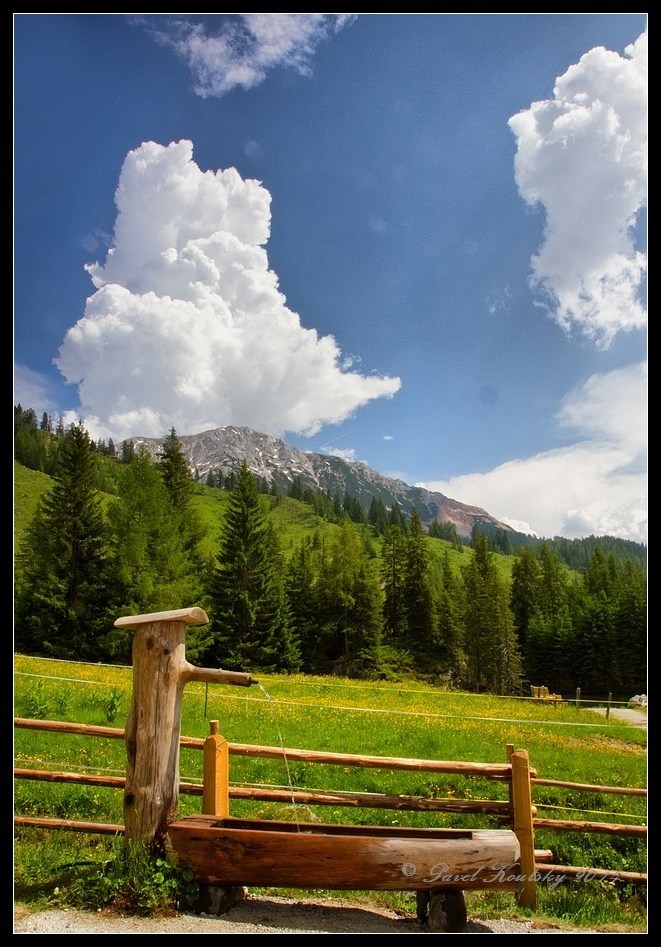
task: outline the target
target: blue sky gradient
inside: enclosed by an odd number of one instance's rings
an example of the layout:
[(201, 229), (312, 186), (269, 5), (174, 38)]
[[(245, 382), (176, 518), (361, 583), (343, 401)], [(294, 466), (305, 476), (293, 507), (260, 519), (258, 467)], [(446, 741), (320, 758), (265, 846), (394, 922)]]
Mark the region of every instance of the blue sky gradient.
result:
[(299, 14), (14, 14), (14, 402), (71, 421), (81, 417), (94, 438), (166, 435), (173, 425), (181, 436), (234, 423), (278, 436), (305, 450), (334, 453), (475, 506), (538, 536), (612, 535), (647, 543), (647, 213), (647, 14), (400, 14)]

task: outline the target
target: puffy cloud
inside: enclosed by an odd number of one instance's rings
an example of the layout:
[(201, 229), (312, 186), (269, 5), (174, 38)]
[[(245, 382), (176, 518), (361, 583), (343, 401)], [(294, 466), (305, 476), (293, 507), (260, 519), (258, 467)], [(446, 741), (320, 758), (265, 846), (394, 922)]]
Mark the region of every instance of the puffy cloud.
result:
[(325, 453), (331, 456), (337, 457), (348, 462), (355, 462), (357, 458), (355, 449), (351, 448), (347, 449), (335, 448), (330, 448), (325, 451)]
[(235, 169), (202, 172), (192, 160), (192, 142), (184, 140), (164, 146), (148, 141), (126, 156), (116, 193), (117, 215), (113, 244), (104, 262), (87, 266), (96, 291), (87, 301), (84, 316), (68, 330), (55, 362), (67, 381), (79, 385), (80, 412), (91, 435), (121, 440), (132, 435), (162, 436), (172, 427), (184, 435), (233, 423), (281, 437), (285, 432), (312, 435), (325, 424), (341, 422), (373, 399), (392, 396), (400, 389), (400, 379), (348, 371), (335, 339), (302, 327), (298, 315), (288, 308), (264, 249), (270, 233), (270, 195), (257, 180), (243, 180)]
[(647, 32), (625, 50), (625, 57), (599, 46), (589, 51), (556, 80), (553, 99), (535, 102), (527, 109), (510, 118), (509, 125), (517, 140), (514, 175), (521, 195), (530, 206), (542, 205), (546, 213), (544, 244), (532, 261), (532, 285), (543, 294), (557, 322), (567, 333), (576, 328), (600, 346), (607, 347), (618, 332), (644, 327), (647, 313), (639, 297), (646, 271), (646, 255), (635, 248), (634, 229), (647, 197)]
[(187, 64), (195, 80), (195, 91), (201, 98), (220, 97), (237, 87), (249, 90), (264, 81), (268, 72), (278, 66), (293, 68), (303, 75), (310, 73), (310, 61), (318, 45), (330, 34), (337, 31), (354, 19), (355, 15), (342, 14), (288, 13), (272, 14), (253, 13), (225, 16), (218, 32), (208, 34), (203, 23), (195, 23), (184, 18), (135, 18), (134, 22), (145, 26), (157, 41), (174, 49), (179, 58)]
[(469, 497), (471, 503), (480, 506), (516, 529), (548, 538), (560, 535), (569, 538), (610, 535), (647, 544), (646, 403), (647, 371), (645, 363), (607, 373), (594, 375), (583, 385), (567, 395), (557, 417), (560, 424), (575, 431), (579, 440), (573, 445), (544, 452), (529, 458), (512, 460), (488, 472), (458, 476), (448, 481), (428, 482), (420, 485), (456, 498)]

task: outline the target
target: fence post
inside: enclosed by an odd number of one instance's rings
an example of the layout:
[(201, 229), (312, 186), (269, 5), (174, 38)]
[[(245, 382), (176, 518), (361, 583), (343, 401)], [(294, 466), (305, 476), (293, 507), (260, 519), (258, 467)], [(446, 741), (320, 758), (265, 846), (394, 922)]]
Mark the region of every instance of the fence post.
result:
[(133, 686), (132, 703), (125, 729), (125, 740), (127, 751), (127, 767), (124, 797), (124, 820), (127, 839), (145, 842), (157, 851), (163, 849), (168, 823), (174, 819), (178, 800), (180, 724), (183, 687), (186, 679), (185, 638), (186, 625), (206, 624), (209, 620), (201, 608), (190, 609), (142, 616), (123, 616), (115, 621), (115, 626), (134, 629), (132, 653), (133, 661)]
[[(515, 744), (507, 743), (506, 746), (506, 760), (511, 766), (511, 757), (514, 752), (515, 748)], [(508, 791), (509, 801), (511, 809), (512, 815), (512, 823), (513, 821), (513, 815), (514, 811), (513, 804), (512, 781), (511, 776), (508, 785)]]
[(250, 686), (255, 683), (250, 674), (226, 670), (195, 667), (185, 659), (185, 627), (208, 624), (208, 616), (199, 606), (181, 609), (136, 616), (123, 616), (115, 620), (114, 626), (135, 630), (132, 648), (133, 668), (133, 688), (132, 701), (124, 732), (127, 752), (127, 765), (124, 798), (124, 823), (127, 840), (146, 842), (155, 853), (164, 853), (168, 826), (176, 816), (179, 786), (179, 758), (182, 697), (185, 684), (192, 681)]
[(218, 720), (211, 720), (210, 725), (210, 734), (205, 740), (203, 748), (204, 761), (203, 774), (203, 790), (202, 813), (218, 816), (222, 818), (229, 816), (229, 745), (223, 736), (219, 734), (219, 724)]
[(612, 692), (609, 692), (608, 697), (606, 709), (606, 712), (605, 716), (607, 721), (609, 719), (611, 703), (612, 699)]
[(511, 752), (510, 761), (512, 769), (511, 776), (511, 788), (513, 805), (514, 831), (520, 844), (520, 863), (523, 879), (521, 888), (517, 895), (517, 902), (524, 907), (537, 908), (537, 893), (532, 800), (530, 769), (528, 751), (522, 750)]
[(576, 701), (575, 706), (577, 710), (579, 709), (579, 705), (581, 692), (581, 688), (577, 686), (576, 691)]

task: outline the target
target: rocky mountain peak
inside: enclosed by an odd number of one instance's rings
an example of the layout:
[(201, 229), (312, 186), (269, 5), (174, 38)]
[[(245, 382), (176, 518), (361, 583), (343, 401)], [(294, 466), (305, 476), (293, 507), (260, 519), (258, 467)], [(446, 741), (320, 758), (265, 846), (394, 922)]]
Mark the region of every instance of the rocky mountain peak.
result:
[[(303, 489), (322, 490), (334, 498), (337, 494), (342, 499), (345, 493), (355, 497), (367, 511), (374, 498), (380, 499), (388, 510), (396, 503), (407, 517), (417, 508), (423, 525), (427, 527), (433, 522), (454, 524), (459, 537), (469, 539), (475, 524), (488, 531), (498, 529), (516, 535), (514, 530), (482, 509), (459, 502), (440, 493), (409, 485), (400, 480), (383, 476), (362, 462), (350, 462), (335, 456), (301, 451), (281, 439), (243, 427), (227, 426), (192, 435), (178, 436), (193, 477), (205, 483), (210, 471), (226, 476), (237, 473), (243, 460), (256, 478), (284, 496), (298, 478)], [(136, 447), (143, 443), (156, 460), (162, 453), (164, 438), (134, 437), (130, 439)]]

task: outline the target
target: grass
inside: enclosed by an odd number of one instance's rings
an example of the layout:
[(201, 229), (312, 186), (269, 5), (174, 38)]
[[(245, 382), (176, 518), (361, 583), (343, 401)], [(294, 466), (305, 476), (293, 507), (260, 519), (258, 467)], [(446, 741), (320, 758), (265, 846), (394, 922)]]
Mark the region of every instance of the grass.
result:
[(47, 474), (29, 469), (14, 461), (14, 545), (17, 549), (34, 514), (40, 498), (53, 487), (54, 481)]
[[(382, 756), (503, 763), (507, 744), (526, 750), (540, 778), (609, 786), (645, 787), (647, 770), (646, 732), (576, 705), (458, 693), (419, 684), (368, 683), (302, 675), (259, 675), (260, 685), (249, 689), (189, 683), (184, 690), (181, 734), (203, 738), (209, 733), (209, 720), (218, 720), (221, 733), (231, 742)], [(132, 669), (16, 656), (15, 661), (15, 715), (123, 728), (131, 701)], [(506, 799), (506, 786), (494, 781), (450, 775), (232, 757), (231, 783), (405, 794), (449, 798)], [(34, 906), (68, 902), (90, 870), (97, 878), (114, 845), (111, 837), (18, 828), (15, 837), (15, 897)], [(624, 925), (630, 931), (645, 930), (645, 891), (621, 884), (572, 882), (550, 889), (540, 885), (538, 910), (532, 914), (517, 906), (512, 896), (479, 892), (469, 894), (471, 916), (531, 916), (584, 927)], [(15, 729), (14, 747), (16, 767), (124, 776), (127, 761), (124, 741)], [(102, 787), (15, 780), (15, 813), (123, 824), (122, 792)], [(304, 809), (285, 804), (232, 800), (232, 815), (308, 821), (473, 827), (495, 825), (489, 817), (316, 806)], [(537, 832), (536, 847), (552, 849), (557, 864), (646, 872), (646, 845), (638, 839), (596, 833)], [(646, 798), (537, 786), (533, 796), (539, 817), (640, 825), (646, 822)], [(183, 749), (179, 770), (183, 782), (202, 782), (202, 753)], [(369, 892), (371, 899), (415, 913), (411, 892)], [(200, 812), (198, 796), (180, 795), (179, 815)], [(366, 892), (341, 892), (341, 896), (365, 897)]]

